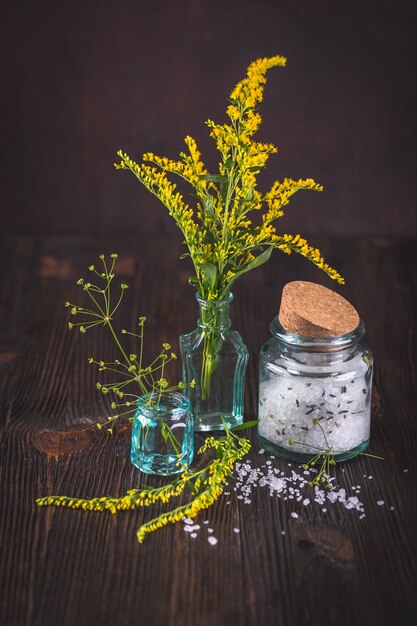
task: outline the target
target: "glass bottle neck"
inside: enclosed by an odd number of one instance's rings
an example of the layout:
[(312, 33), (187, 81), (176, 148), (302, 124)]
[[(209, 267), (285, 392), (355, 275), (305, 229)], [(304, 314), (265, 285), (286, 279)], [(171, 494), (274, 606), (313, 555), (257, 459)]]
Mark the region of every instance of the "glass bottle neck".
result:
[(229, 311), (230, 303), (233, 298), (233, 296), (230, 292), (224, 300), (205, 300), (198, 294), (196, 294), (196, 298), (199, 305), (199, 318), (197, 323), (199, 328), (214, 331), (221, 331), (230, 329), (231, 321), (230, 322)]

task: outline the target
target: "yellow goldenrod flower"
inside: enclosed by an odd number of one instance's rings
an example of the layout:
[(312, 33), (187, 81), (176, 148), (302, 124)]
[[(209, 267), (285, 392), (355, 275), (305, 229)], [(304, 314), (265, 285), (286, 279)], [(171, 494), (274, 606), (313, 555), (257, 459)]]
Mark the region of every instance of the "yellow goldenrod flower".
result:
[(191, 493), (192, 497), (190, 502), (176, 507), (143, 524), (137, 532), (138, 541), (142, 543), (146, 535), (169, 524), (177, 523), (185, 517), (193, 519), (203, 510), (209, 508), (223, 492), (224, 486), (236, 462), (244, 457), (250, 449), (250, 443), (248, 439), (238, 436), (225, 427), (225, 434), (217, 439), (211, 436), (207, 438), (198, 451), (199, 455), (211, 449), (215, 452), (215, 458), (206, 466), (199, 470), (183, 472), (180, 477), (164, 487), (156, 488), (149, 487), (139, 490), (130, 490), (121, 498), (103, 497), (88, 499), (79, 499), (62, 496), (50, 496), (35, 500), (39, 507), (51, 505), (99, 512), (107, 510), (114, 515), (118, 512), (144, 506), (149, 506), (158, 501), (165, 504), (170, 500), (181, 495), (184, 490), (192, 485)]
[[(284, 215), (283, 209), (289, 204), (292, 195), (301, 189), (322, 191), (322, 186), (311, 179), (286, 179), (276, 182), (265, 195), (257, 189), (257, 178), (261, 170), (266, 167), (270, 155), (278, 151), (274, 144), (257, 142), (252, 139), (262, 120), (257, 107), (262, 102), (267, 72), (270, 68), (286, 66), (286, 58), (280, 55), (271, 57), (257, 59), (250, 64), (245, 77), (236, 86), (230, 94), (230, 103), (226, 110), (230, 123), (219, 124), (211, 120), (206, 122), (221, 158), (218, 167), (218, 173), (212, 174), (208, 172), (203, 162), (195, 140), (189, 136), (184, 139), (189, 153), (181, 152), (177, 161), (148, 152), (143, 155), (144, 164), (138, 165), (120, 150), (121, 161), (115, 168), (131, 170), (145, 187), (161, 200), (184, 234), (184, 239), (195, 267), (197, 287), (201, 296), (211, 300), (225, 297), (234, 281), (251, 264), (249, 269), (256, 266), (256, 257), (271, 246), (287, 253), (294, 251), (304, 256), (338, 282), (342, 281), (339, 273), (327, 264), (315, 248), (295, 242), (288, 243), (276, 232), (275, 221)], [(168, 179), (167, 174), (180, 176), (193, 187), (196, 200), (195, 208), (190, 207)], [(216, 269), (214, 283), (201, 268), (211, 263)], [(250, 215), (254, 211), (261, 211), (261, 220), (251, 220)]]

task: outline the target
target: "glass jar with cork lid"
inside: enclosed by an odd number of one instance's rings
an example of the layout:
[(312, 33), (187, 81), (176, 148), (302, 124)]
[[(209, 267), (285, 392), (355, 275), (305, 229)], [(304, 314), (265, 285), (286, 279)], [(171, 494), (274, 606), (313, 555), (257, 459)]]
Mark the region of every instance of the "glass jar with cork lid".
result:
[(353, 306), (337, 293), (320, 285), (303, 281), (295, 281), (284, 286), (279, 316), (273, 320), (270, 327), (272, 336), (262, 347), (260, 355), (259, 408), (258, 438), (261, 446), (279, 457), (303, 463), (324, 452), (331, 454), (335, 461), (345, 460), (365, 451), (369, 443), (373, 360), (371, 351), (363, 342), (365, 327)]

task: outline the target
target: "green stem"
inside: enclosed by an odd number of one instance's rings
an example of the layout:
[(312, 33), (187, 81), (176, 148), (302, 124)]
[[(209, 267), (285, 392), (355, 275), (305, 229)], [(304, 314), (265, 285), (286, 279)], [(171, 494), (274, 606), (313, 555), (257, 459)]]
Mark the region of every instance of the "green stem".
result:
[[(162, 393), (162, 386), (160, 386), (158, 398), (157, 405), (159, 405)], [(162, 361), (161, 370), (161, 374), (160, 379), (163, 379), (164, 367), (164, 361)]]
[(210, 393), (212, 376), (218, 366), (220, 350), (216, 344), (216, 337), (221, 334), (217, 331), (218, 319), (218, 314), (215, 310), (207, 311), (202, 307), (201, 314), (201, 321), (205, 327), (204, 331), (202, 361), (200, 379), (201, 396), (203, 400), (208, 400)]
[(111, 320), (107, 320), (107, 325), (109, 328), (118, 347), (121, 353), (128, 364), (130, 367), (131, 363), (130, 360), (124, 350), (116, 334), (110, 321)]

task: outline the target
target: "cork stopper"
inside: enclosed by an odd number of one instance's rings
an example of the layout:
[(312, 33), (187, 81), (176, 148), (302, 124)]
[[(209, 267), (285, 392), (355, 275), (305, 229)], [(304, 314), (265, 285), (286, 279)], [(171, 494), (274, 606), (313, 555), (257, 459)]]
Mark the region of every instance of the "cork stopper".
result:
[(283, 328), (289, 332), (299, 335), (314, 338), (339, 336), (352, 331), (358, 326), (360, 319), (356, 309), (344, 298), (335, 292), (319, 284), (303, 281), (294, 281), (286, 284), (283, 290), (280, 309), (278, 317)]

